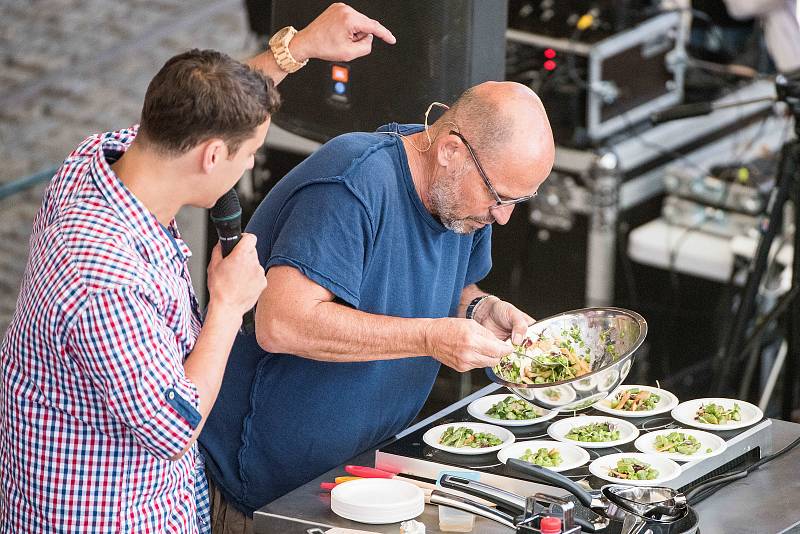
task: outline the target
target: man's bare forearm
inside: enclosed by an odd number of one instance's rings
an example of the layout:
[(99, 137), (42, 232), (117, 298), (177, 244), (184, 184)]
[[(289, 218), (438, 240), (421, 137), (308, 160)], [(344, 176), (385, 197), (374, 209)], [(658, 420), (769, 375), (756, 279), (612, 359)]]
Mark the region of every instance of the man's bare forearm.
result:
[(380, 360), (429, 355), (451, 368), (461, 371), (493, 365), (500, 356), (509, 352), (510, 346), (502, 342), (488, 330), (475, 321), (458, 318), (404, 318), (373, 314), (351, 308), (335, 302), (333, 293), (311, 281), (296, 269), (288, 266), (271, 267), (267, 274), (267, 289), (262, 293), (256, 312), (256, 334), (259, 345), (268, 352), (293, 354), (312, 359), (341, 362)]
[(402, 318), (365, 313), (331, 301), (321, 301), (310, 307), (281, 318), (273, 317), (268, 320), (270, 325), (265, 336), (259, 336), (259, 342), (264, 348), (273, 352), (286, 352), (313, 359), (328, 361), (361, 361), (391, 359), (427, 355), (430, 350), (426, 343), (428, 327), (433, 319), (422, 319)]

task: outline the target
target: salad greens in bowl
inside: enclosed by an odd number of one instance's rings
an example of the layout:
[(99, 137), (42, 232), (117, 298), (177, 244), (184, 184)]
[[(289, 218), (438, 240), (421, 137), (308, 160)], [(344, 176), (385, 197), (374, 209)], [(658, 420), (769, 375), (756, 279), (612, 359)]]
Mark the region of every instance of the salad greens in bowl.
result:
[[(530, 326), (522, 343), (514, 346), (514, 351), (503, 357), (495, 367), (485, 369), (490, 380), (505, 386), (522, 398), (541, 408), (565, 412), (586, 408), (601, 400), (625, 379), (631, 367), (636, 350), (642, 345), (647, 333), (647, 323), (638, 313), (620, 308), (598, 307), (565, 312), (539, 321)], [(544, 391), (560, 391), (559, 399), (553, 399)]]

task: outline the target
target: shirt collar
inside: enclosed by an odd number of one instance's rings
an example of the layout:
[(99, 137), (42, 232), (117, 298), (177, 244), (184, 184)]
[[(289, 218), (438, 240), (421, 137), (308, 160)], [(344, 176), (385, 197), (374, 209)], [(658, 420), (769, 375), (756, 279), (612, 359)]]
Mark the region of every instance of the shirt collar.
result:
[(124, 143), (117, 139), (111, 137), (103, 140), (91, 159), (91, 175), (97, 188), (118, 216), (119, 220), (129, 229), (150, 263), (163, 263), (177, 256), (180, 261), (185, 261), (191, 254), (189, 248), (181, 238), (174, 219), (165, 227), (119, 179), (111, 168), (110, 159), (112, 163), (121, 156), (128, 147), (128, 143)]

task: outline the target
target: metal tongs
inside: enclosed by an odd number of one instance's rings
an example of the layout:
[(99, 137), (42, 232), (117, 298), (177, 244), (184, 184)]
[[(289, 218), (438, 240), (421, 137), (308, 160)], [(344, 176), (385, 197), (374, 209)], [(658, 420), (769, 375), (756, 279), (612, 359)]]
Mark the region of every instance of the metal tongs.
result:
[(555, 497), (542, 493), (526, 498), (511, 492), (472, 480), (453, 475), (443, 475), (438, 482), (444, 488), (455, 490), (487, 500), (512, 513), (507, 513), (498, 509), (482, 506), (471, 506), (477, 503), (469, 500), (434, 491), (431, 496), (431, 503), (444, 505), (467, 511), (495, 521), (514, 529), (519, 533), (537, 533), (540, 519), (545, 516), (556, 516), (562, 519), (564, 533), (579, 533), (582, 529), (592, 532), (602, 531), (608, 524), (608, 520), (597, 515), (597, 521), (591, 521), (576, 516), (573, 502), (563, 498)]
[[(516, 517), (506, 513), (480, 504), (468, 499), (434, 490), (431, 495), (430, 503), (442, 506), (447, 506), (479, 515), (500, 523), (513, 529), (518, 534), (540, 534), (539, 524), (542, 518), (552, 516), (560, 518), (562, 522), (562, 534), (580, 534), (581, 526), (575, 523), (574, 512), (574, 504), (569, 500), (540, 493), (526, 499), (524, 512)], [(490, 489), (497, 489), (472, 481), (473, 485), (485, 486)], [(451, 475), (444, 475), (440, 481), (444, 486), (445, 478)]]

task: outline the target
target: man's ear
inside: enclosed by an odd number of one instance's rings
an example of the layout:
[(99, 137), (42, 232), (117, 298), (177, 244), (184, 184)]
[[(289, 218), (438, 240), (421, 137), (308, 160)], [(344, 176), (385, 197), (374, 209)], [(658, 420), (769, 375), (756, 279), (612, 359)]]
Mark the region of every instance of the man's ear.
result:
[(202, 144), (202, 149), (200, 153), (201, 157), (201, 165), (203, 172), (207, 173), (207, 174), (212, 172), (217, 164), (223, 159), (228, 157), (228, 150), (226, 144), (220, 139), (211, 139)]
[(439, 165), (446, 167), (452, 164), (453, 159), (456, 155), (458, 149), (461, 144), (457, 136), (453, 135), (446, 135), (436, 144), (437, 158)]

